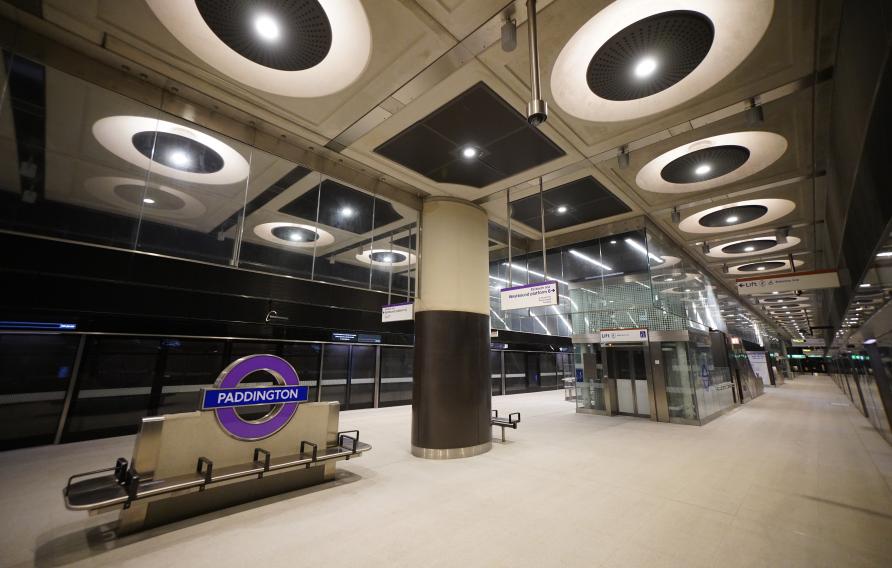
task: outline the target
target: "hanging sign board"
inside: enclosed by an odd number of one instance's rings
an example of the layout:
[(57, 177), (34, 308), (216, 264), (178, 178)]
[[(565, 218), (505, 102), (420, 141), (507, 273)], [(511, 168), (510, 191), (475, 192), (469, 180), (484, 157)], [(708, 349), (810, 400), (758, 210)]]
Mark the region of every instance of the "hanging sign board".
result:
[(396, 303), (382, 306), (382, 322), (386, 323), (388, 322), (412, 320), (414, 317), (414, 305), (412, 302)]
[(636, 328), (638, 329), (627, 329), (605, 330), (600, 330), (600, 343), (639, 343), (648, 341), (648, 329)]
[(738, 293), (748, 295), (811, 289), (832, 288), (839, 287), (840, 285), (837, 271), (833, 270), (792, 273), (786, 273), (772, 276), (770, 275), (741, 278), (735, 279)]
[(543, 282), (500, 289), (501, 310), (508, 310), (558, 305), (558, 282), (550, 281)]
[(820, 338), (808, 338), (804, 339), (791, 339), (793, 345), (799, 347), (814, 347), (821, 348), (826, 347), (826, 343), (824, 339)]

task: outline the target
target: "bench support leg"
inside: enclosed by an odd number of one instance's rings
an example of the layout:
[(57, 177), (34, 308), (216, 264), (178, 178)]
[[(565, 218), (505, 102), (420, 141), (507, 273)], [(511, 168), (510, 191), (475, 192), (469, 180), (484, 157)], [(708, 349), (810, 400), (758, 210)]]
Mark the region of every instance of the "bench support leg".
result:
[(123, 509), (119, 515), (118, 524), (115, 531), (118, 536), (121, 536), (140, 531), (145, 523), (149, 503), (145, 502), (134, 501), (127, 509)]
[(505, 429), (503, 426), (501, 429), (501, 439), (502, 443), (504, 443), (506, 442), (505, 433)]

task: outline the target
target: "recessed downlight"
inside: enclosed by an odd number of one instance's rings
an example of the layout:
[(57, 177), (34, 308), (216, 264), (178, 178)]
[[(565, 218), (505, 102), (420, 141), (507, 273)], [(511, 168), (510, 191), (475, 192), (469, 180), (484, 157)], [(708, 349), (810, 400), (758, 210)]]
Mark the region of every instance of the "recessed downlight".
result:
[(155, 204), (157, 202), (153, 199), (147, 197), (142, 200), (144, 204), (151, 205)]
[(566, 213), (568, 210), (569, 209), (565, 206), (561, 205), (562, 206), (557, 207), (556, 211), (560, 214)]
[(279, 23), (273, 17), (268, 14), (260, 14), (254, 18), (254, 28), (258, 36), (265, 41), (269, 42), (273, 42), (279, 39), (281, 34)]
[(467, 160), (471, 160), (477, 158), (480, 154), (479, 149), (473, 146), (466, 146), (462, 148), (461, 153), (462, 157)]
[(656, 71), (658, 64), (656, 60), (652, 57), (644, 57), (638, 61), (634, 68), (634, 75), (640, 79), (649, 77)]
[(703, 164), (696, 167), (694, 173), (699, 176), (703, 176), (709, 173), (713, 168), (708, 164)]

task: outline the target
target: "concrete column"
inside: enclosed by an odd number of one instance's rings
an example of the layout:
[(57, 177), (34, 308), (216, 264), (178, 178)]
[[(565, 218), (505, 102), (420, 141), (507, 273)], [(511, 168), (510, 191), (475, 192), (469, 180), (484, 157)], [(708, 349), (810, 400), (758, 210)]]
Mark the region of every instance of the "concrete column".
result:
[(467, 201), (445, 197), (433, 197), (426, 199), (422, 210), (421, 235), (420, 292), (416, 304), (415, 327), (415, 357), (413, 379), (412, 452), (415, 456), (434, 459), (444, 459), (473, 456), (491, 449), (489, 353), (488, 218), (484, 209)]

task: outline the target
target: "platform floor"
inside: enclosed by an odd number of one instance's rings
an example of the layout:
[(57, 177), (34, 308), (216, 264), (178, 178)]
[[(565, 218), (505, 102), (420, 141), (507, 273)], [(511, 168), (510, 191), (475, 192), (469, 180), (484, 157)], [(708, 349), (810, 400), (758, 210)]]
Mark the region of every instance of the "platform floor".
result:
[(341, 478), (333, 483), (186, 521), (119, 540), (107, 540), (101, 527), (114, 520), (115, 514), (92, 517), (63, 509), (61, 489), (68, 474), (108, 465), (133, 447), (130, 437), (0, 453), (0, 566), (60, 565), (169, 567), (382, 566), (678, 566), (690, 567), (783, 566), (892, 566), (892, 451), (826, 377), (801, 377), (702, 427), (660, 424), (640, 419), (577, 415), (559, 391), (494, 398), (494, 408), (523, 412), (521, 428), (487, 454), (469, 459), (437, 462), (413, 458), (409, 453), (410, 407), (352, 411), (341, 415), (342, 428), (358, 427), (375, 449), (360, 459), (340, 464)]

